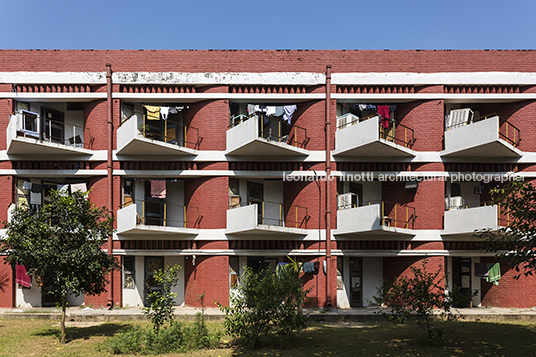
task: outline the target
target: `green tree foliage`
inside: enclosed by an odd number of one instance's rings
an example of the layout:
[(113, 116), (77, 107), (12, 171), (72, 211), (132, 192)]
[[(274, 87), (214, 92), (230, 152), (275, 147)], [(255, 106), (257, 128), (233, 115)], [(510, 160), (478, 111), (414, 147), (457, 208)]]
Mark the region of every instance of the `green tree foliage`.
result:
[(226, 314), (224, 324), (226, 330), (229, 335), (237, 337), (251, 347), (258, 347), (262, 338), (271, 335), (288, 335), (295, 331), (305, 327), (305, 319), (299, 308), (305, 301), (310, 290), (304, 290), (294, 268), (289, 264), (274, 271), (267, 269), (258, 274), (248, 267), (240, 279), (238, 288), (230, 294), (230, 307), (219, 305), (220, 309)]
[(434, 328), (431, 322), (431, 316), (437, 311), (438, 315), (442, 317), (454, 317), (452, 309), (454, 304), (461, 298), (453, 295), (460, 293), (456, 288), (453, 293), (446, 295), (445, 290), (446, 285), (442, 275), (442, 267), (440, 266), (437, 271), (428, 271), (427, 266), (428, 262), (425, 258), (420, 266), (410, 266), (412, 275), (399, 277), (391, 284), (387, 284), (383, 287), (378, 289), (378, 295), (373, 297), (372, 305), (379, 307), (384, 306), (388, 308), (388, 313), (380, 309), (380, 313), (388, 315), (393, 322), (398, 323), (403, 323), (411, 316), (417, 317), (421, 327), (425, 330), (429, 341), (434, 342), (441, 336), (442, 330)]
[(65, 319), (68, 293), (95, 295), (105, 291), (108, 275), (117, 265), (116, 260), (101, 248), (113, 231), (113, 219), (103, 208), (92, 205), (85, 197), (86, 192), (75, 192), (71, 195), (63, 195), (53, 190), (47, 203), (43, 205), (40, 211), (34, 211), (24, 207), (19, 207), (14, 210), (11, 220), (5, 224), (7, 231), (6, 238), (0, 242), (2, 253), (6, 255), (6, 259), (12, 266), (16, 264), (26, 266), (30, 275), (46, 278), (48, 288), (46, 293), (54, 296), (62, 310), (61, 343), (65, 343)]
[(154, 280), (161, 286), (161, 290), (151, 292), (148, 296), (147, 299), (150, 305), (149, 307), (144, 309), (144, 312), (153, 324), (153, 328), (158, 331), (166, 322), (173, 326), (174, 318), (174, 303), (173, 299), (178, 295), (170, 290), (177, 285), (179, 279), (178, 275), (182, 268), (178, 265), (166, 267), (164, 270), (159, 269), (154, 272), (153, 275)]
[(497, 187), (491, 190), (492, 199), (490, 203), (498, 205), (500, 209), (501, 217), (499, 222), (502, 227), (497, 231), (493, 231), (489, 229), (485, 229), (475, 233), (476, 237), (484, 241), (483, 250), (496, 253), (497, 257), (511, 265), (518, 273), (515, 278), (519, 278), (522, 275), (533, 275), (536, 269), (536, 190), (532, 184), (518, 181), (511, 181), (502, 188)]

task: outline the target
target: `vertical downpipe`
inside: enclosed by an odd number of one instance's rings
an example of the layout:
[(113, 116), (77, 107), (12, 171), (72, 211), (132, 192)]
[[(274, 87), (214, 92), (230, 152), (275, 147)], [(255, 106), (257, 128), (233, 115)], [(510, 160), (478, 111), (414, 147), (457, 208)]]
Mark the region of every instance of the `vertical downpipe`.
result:
[(332, 305), (330, 281), (331, 275), (331, 265), (332, 261), (331, 256), (331, 218), (330, 199), (331, 195), (330, 191), (331, 165), (331, 145), (330, 141), (331, 129), (330, 113), (331, 99), (331, 65), (326, 65), (326, 96), (325, 119), (325, 142), (326, 164), (326, 177), (325, 202), (326, 206), (325, 210), (326, 228), (326, 293), (326, 307), (331, 309)]
[[(106, 67), (107, 91), (107, 128), (108, 134), (107, 157), (107, 175), (108, 195), (107, 206), (112, 215), (114, 214), (113, 209), (113, 163), (112, 159), (113, 143), (113, 116), (112, 93), (112, 73), (111, 64), (107, 62)], [(113, 308), (113, 270), (110, 275), (107, 303), (108, 307)], [(108, 254), (113, 255), (113, 234), (108, 237)]]

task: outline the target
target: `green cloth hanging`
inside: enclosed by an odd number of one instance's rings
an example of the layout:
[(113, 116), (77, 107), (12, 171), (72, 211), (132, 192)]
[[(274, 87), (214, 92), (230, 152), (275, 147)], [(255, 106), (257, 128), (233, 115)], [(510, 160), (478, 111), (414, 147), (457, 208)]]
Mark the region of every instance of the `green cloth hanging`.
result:
[(500, 264), (498, 263), (487, 263), (488, 275), (486, 278), (486, 281), (498, 285), (501, 277)]

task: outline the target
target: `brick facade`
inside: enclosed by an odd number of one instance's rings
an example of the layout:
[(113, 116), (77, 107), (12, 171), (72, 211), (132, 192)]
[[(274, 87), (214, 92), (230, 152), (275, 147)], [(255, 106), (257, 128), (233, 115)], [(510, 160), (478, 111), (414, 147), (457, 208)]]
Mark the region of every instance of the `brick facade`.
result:
[[(238, 51), (0, 50), (0, 149), (6, 156), (0, 164), (0, 208), (0, 219), (7, 220), (7, 209), (17, 198), (16, 180), (52, 185), (84, 182), (91, 191), (88, 198), (97, 206), (107, 206), (111, 196), (115, 229), (113, 253), (123, 262), (134, 256), (135, 290), (124, 288), (123, 270), (112, 273), (114, 305), (143, 305), (144, 284), (150, 271), (145, 258), (158, 257), (167, 262), (184, 262), (178, 302), (198, 307), (197, 296), (205, 292), (205, 304), (228, 303), (231, 269), (239, 269), (252, 258), (268, 266), (287, 261), (289, 255), (304, 263), (319, 263), (319, 271), (299, 274), (306, 288), (311, 288), (311, 306), (326, 306), (328, 294), (334, 307), (364, 306), (374, 288), (407, 273), (428, 255), (428, 269), (443, 269), (445, 278), (454, 269), (445, 262), (451, 257), (467, 257), (487, 263), (495, 258), (478, 250), (472, 232), (485, 217), (449, 225), (447, 220), (463, 208), (468, 217), (490, 199), (488, 192), (498, 182), (454, 182), (451, 175), (459, 173), (502, 174), (508, 171), (521, 171), (529, 181), (535, 178), (536, 81), (532, 79), (536, 65), (536, 51)], [(445, 119), (450, 110), (467, 108), (488, 120), (497, 114), (500, 137), (473, 149), (469, 143), (454, 153), (447, 153)], [(478, 304), (505, 307), (531, 307), (534, 278), (513, 279), (513, 271), (501, 262), (503, 275), (498, 286), (481, 281)], [(288, 125), (282, 121), (277, 141), (257, 133), (252, 140), (245, 131), (233, 139), (229, 133), (243, 129), (250, 124), (254, 131), (270, 132), (266, 121), (253, 117), (239, 122), (230, 117), (231, 107), (243, 109), (248, 104), (272, 106), (298, 105)], [(369, 142), (364, 129), (355, 130), (351, 149), (341, 153), (343, 131), (371, 123), (359, 106), (364, 103), (371, 105), (395, 105), (392, 136)], [(17, 124), (16, 101), (38, 115), (45, 103), (64, 115), (64, 142), (51, 142), (46, 134)], [(153, 131), (146, 137), (136, 131), (145, 112), (124, 118), (130, 107), (143, 112), (143, 105), (184, 107), (179, 124), (161, 119), (144, 121)], [(112, 100), (113, 167), (112, 192), (108, 192), (108, 115), (106, 63), (113, 69)], [(0, 308), (18, 305), (11, 267), (0, 264)], [(330, 155), (332, 180), (284, 180), (282, 175), (326, 175), (326, 155)], [(331, 211), (330, 277), (326, 277), (322, 266), (328, 252), (325, 236), (327, 210)], [(77, 147), (69, 131), (73, 122), (84, 127), (84, 148)], [(338, 129), (337, 110), (360, 116), (360, 120)], [(85, 297), (84, 305), (106, 306), (109, 293)], [(242, 140), (239, 155), (227, 152), (228, 140)], [(155, 194), (152, 181), (166, 181), (166, 195)], [(331, 65), (331, 98), (326, 98), (326, 65)], [(371, 174), (357, 183), (342, 179), (343, 175)], [(35, 72), (22, 82), (13, 79), (17, 72)], [(410, 175), (423, 179), (415, 187), (406, 185)], [(383, 127), (373, 129), (368, 136), (389, 132)], [(163, 127), (170, 137), (163, 140), (156, 139)], [(117, 138), (129, 136), (124, 148)], [(330, 117), (326, 119), (326, 100), (329, 100)], [(326, 130), (330, 145), (326, 154)], [(452, 208), (451, 197), (460, 204)], [(487, 75), (499, 72), (497, 80)], [(326, 184), (332, 193), (326, 198)], [(76, 77), (82, 83), (70, 83)]]

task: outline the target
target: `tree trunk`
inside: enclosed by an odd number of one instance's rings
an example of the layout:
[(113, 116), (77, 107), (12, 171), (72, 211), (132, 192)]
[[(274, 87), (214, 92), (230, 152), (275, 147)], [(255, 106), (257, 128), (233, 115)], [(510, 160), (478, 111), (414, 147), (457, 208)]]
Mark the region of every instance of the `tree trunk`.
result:
[(66, 310), (66, 296), (62, 296), (61, 299), (62, 314), (61, 327), (61, 344), (65, 344), (66, 335), (65, 330)]

